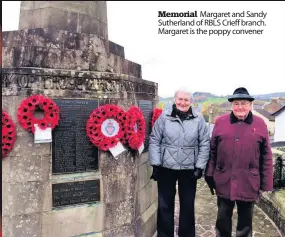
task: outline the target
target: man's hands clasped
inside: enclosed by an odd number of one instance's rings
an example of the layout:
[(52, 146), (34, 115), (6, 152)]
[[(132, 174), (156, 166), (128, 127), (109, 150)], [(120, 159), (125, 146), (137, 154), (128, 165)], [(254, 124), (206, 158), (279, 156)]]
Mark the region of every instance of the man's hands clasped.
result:
[(215, 186), (215, 182), (214, 181), (213, 176), (205, 176), (205, 180), (209, 187), (212, 195), (215, 195), (215, 192), (214, 192), (216, 188)]

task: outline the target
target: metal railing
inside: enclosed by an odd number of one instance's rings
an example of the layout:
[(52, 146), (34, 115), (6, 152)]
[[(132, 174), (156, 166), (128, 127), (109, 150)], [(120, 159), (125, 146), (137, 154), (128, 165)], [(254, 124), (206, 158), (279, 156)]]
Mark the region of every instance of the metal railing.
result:
[(283, 188), (285, 187), (285, 161), (280, 157), (278, 157), (274, 165), (274, 179), (273, 181), (274, 189), (278, 189)]

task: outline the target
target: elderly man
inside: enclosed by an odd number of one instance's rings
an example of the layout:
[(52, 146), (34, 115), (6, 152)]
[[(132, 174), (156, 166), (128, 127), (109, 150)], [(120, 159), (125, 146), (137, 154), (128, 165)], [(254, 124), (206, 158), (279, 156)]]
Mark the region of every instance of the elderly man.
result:
[(178, 187), (180, 203), (180, 207), (179, 228), (178, 233), (180, 237), (195, 237), (195, 227), (194, 204), (196, 191), (197, 179), (201, 178), (203, 170), (205, 169), (209, 157), (210, 145), (210, 139), (208, 129), (203, 116), (195, 112), (191, 107), (191, 93), (180, 88), (175, 94), (175, 102), (172, 107), (161, 115), (155, 123), (149, 141), (149, 152), (151, 165), (154, 167), (152, 178), (157, 181), (158, 187), (158, 204), (157, 227), (158, 237), (174, 237), (174, 208), (176, 189), (176, 183), (178, 180)]
[(254, 98), (250, 96), (248, 92), (244, 87), (235, 89), (233, 95), (227, 99), (232, 103), (232, 112), (221, 116), (216, 120), (211, 140), (211, 146), (210, 159), (207, 168), (205, 178), (213, 194), (214, 188), (217, 196), (218, 211), (216, 223), (216, 233), (218, 237), (231, 237), (232, 231), (232, 216), (235, 203), (237, 204), (238, 218), (236, 233), (237, 237), (252, 237), (252, 222), (254, 202), (259, 199), (260, 195), (263, 191), (271, 191), (273, 188), (273, 167), (272, 156), (267, 127), (264, 121), (260, 118), (252, 114), (251, 109)]

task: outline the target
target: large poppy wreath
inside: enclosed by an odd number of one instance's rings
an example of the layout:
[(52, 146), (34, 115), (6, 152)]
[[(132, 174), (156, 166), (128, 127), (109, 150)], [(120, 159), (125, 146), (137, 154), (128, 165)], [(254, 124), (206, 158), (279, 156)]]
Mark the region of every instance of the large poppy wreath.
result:
[(109, 104), (100, 106), (93, 111), (88, 120), (86, 126), (86, 131), (88, 136), (93, 144), (101, 150), (106, 151), (110, 148), (115, 147), (119, 141), (124, 144), (125, 142), (126, 144), (124, 123), (126, 122), (127, 118), (125, 111), (119, 107), (115, 105)]
[(2, 158), (6, 157), (9, 152), (13, 149), (16, 139), (16, 127), (14, 123), (8, 114), (2, 110)]
[(131, 148), (135, 150), (138, 150), (145, 140), (146, 126), (145, 120), (142, 112), (140, 108), (135, 106), (133, 106), (127, 111), (128, 117), (126, 125), (125, 123), (128, 143)]
[[(50, 126), (53, 130), (58, 124), (59, 118), (59, 108), (54, 101), (49, 98), (46, 97), (41, 95), (32, 95), (26, 99), (22, 101), (22, 102), (18, 109), (17, 115), (19, 122), (20, 125), (26, 130), (33, 133), (35, 132), (35, 128), (34, 125), (38, 123), (39, 128), (43, 130)], [(34, 112), (38, 109), (43, 110), (44, 114), (43, 119), (39, 119), (34, 116)]]
[(153, 112), (152, 121), (152, 127), (153, 127), (155, 122), (159, 117), (161, 114), (163, 110), (159, 108), (155, 108)]

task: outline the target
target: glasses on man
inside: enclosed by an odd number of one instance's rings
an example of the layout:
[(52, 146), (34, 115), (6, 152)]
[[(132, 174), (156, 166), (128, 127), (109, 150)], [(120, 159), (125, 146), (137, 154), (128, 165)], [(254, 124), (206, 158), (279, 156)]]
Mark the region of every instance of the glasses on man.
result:
[(249, 105), (250, 103), (246, 101), (242, 102), (234, 102), (231, 104), (235, 107), (239, 107), (240, 106), (245, 107)]

